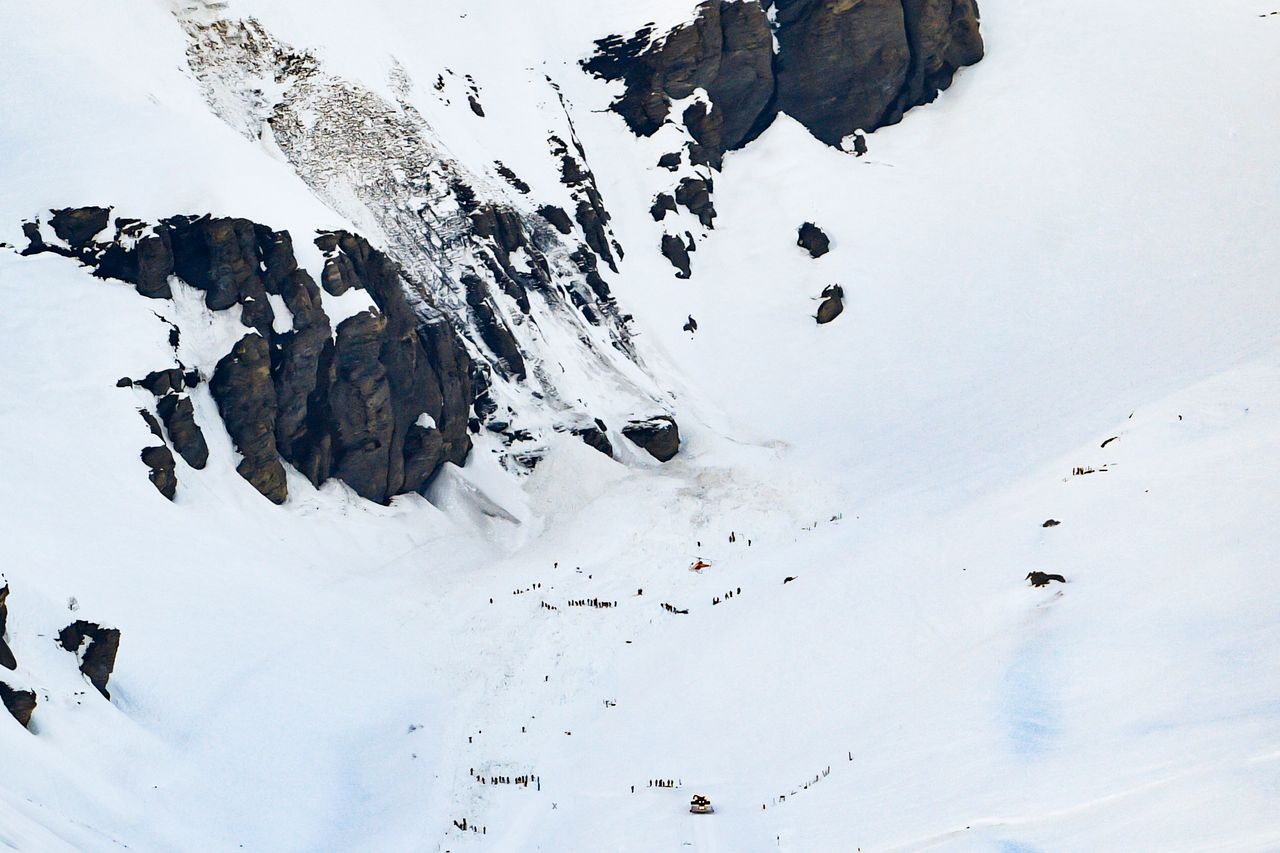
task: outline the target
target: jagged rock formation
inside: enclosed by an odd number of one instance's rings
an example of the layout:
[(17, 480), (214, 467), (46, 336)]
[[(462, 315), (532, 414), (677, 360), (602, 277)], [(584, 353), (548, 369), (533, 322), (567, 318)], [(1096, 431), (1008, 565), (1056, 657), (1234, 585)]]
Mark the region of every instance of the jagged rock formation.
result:
[(14, 689), (4, 682), (0, 682), (0, 701), (14, 718), (25, 728), (29, 727), (30, 721), (37, 703), (36, 694), (32, 691)]
[(194, 407), (190, 397), (169, 393), (157, 402), (157, 411), (164, 424), (171, 442), (173, 446), (187, 463), (197, 470), (203, 469), (207, 463), (209, 452), (202, 430), (194, 419)]
[(601, 420), (596, 418), (592, 424), (574, 428), (571, 433), (582, 439), (584, 443), (603, 454), (613, 458), (613, 448), (607, 434), (607, 425)]
[(830, 244), (830, 240), (823, 230), (811, 222), (804, 222), (798, 231), (797, 245), (806, 250), (812, 258), (818, 258), (828, 253)]
[(172, 454), (168, 447), (161, 445), (144, 448), (140, 454), (140, 458), (149, 470), (149, 479), (159, 492), (167, 499), (173, 500), (177, 490), (176, 464)]
[(660, 462), (670, 461), (677, 454), (680, 444), (679, 429), (674, 419), (667, 415), (660, 415), (648, 419), (629, 422), (622, 430), (624, 435)]
[(7, 598), (9, 594), (9, 588), (7, 584), (0, 586), (0, 666), (10, 670), (16, 670), (16, 659), (6, 640), (7, 618)]
[(671, 234), (664, 234), (661, 240), (661, 251), (677, 270), (676, 278), (687, 279), (691, 277), (691, 261), (685, 242), (678, 236)]
[[(649, 27), (628, 38), (616, 35), (597, 41), (597, 54), (583, 64), (588, 71), (607, 80), (623, 80), (626, 90), (612, 105), (637, 135), (650, 136), (668, 120), (672, 101), (690, 97), (701, 87), (711, 103), (693, 103), (679, 118), (710, 164), (718, 168), (723, 153), (742, 147), (768, 126), (780, 111), (794, 117), (825, 143), (836, 145), (859, 128), (868, 131), (899, 121), (907, 109), (928, 102), (949, 85), (956, 69), (980, 61), (984, 52), (974, 0), (772, 0), (740, 2), (706, 0), (693, 21), (657, 38)], [(775, 25), (771, 27), (765, 8), (775, 10)]]
[[(332, 476), (344, 480), (363, 497), (386, 503), (395, 494), (420, 490), (444, 461), (463, 462), (471, 446), (466, 421), (472, 400), (471, 361), (466, 346), (443, 317), (428, 304), (411, 306), (398, 264), (357, 236), (342, 232), (322, 234), (315, 241), (327, 258), (322, 276), (326, 289), (335, 296), (355, 288), (366, 292), (374, 308), (346, 319), (333, 334), (318, 286), (296, 263), (290, 235), (243, 219), (181, 216), (153, 225), (117, 218), (115, 239), (108, 243), (93, 242), (106, 228), (106, 208), (55, 211), (61, 245), (44, 238), (37, 223), (31, 223), (28, 253), (62, 250), (105, 275), (103, 264), (115, 258), (108, 270), (127, 273), (137, 267), (124, 261), (148, 239), (168, 248), (172, 266), (156, 265), (162, 253), (153, 254), (149, 274), (166, 282), (172, 274), (204, 291), (206, 306), (217, 312), (239, 305), (242, 324), (252, 329), (216, 364), (209, 387), (242, 460), (236, 469), (261, 493), (278, 504), (288, 497), (283, 460), (292, 463), (317, 486)], [(189, 397), (180, 393), (199, 383), (199, 373), (178, 367), (153, 371), (137, 383), (160, 398), (156, 407), (174, 447), (194, 469), (206, 466), (209, 451)], [(142, 457), (158, 490), (172, 500), (177, 484), (173, 455), (164, 445), (143, 449)], [(293, 316), (290, 330), (278, 333), (270, 296), (279, 296)], [(154, 415), (143, 410), (153, 434), (164, 439)]]
[(831, 285), (824, 289), (821, 295), (823, 300), (818, 309), (815, 321), (820, 325), (829, 323), (838, 317), (843, 311), (843, 288), (839, 285)]
[(62, 648), (80, 657), (79, 669), (105, 698), (110, 699), (107, 685), (114, 668), (120, 640), (120, 631), (83, 620), (78, 620), (59, 631), (58, 642)]

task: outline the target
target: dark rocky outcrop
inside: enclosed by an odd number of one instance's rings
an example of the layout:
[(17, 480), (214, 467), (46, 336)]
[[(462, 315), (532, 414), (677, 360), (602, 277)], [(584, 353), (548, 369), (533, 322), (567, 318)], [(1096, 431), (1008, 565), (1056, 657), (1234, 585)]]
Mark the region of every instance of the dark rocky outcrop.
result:
[(722, 152), (739, 148), (752, 137), (758, 121), (771, 102), (774, 89), (772, 33), (764, 9), (757, 3), (709, 1), (700, 5), (696, 19), (651, 44), (652, 29), (643, 30), (627, 40), (615, 35), (597, 42), (598, 53), (584, 64), (587, 71), (603, 78), (625, 81), (625, 92), (613, 105), (636, 134), (650, 136), (666, 121), (673, 100), (686, 99), (702, 87), (711, 99), (711, 110), (702, 109), (698, 118), (690, 122), (694, 138), (709, 152), (716, 166)]
[(526, 370), (523, 358), (513, 335), (499, 318), (494, 308), (485, 282), (476, 275), (468, 273), (462, 276), (461, 280), (466, 289), (467, 303), (474, 315), (482, 338), (486, 345), (500, 359), (499, 366), (504, 367), (508, 373), (520, 379), (526, 378)]
[(650, 209), (651, 216), (654, 220), (659, 222), (663, 220), (668, 212), (675, 213), (677, 209), (675, 198), (671, 195), (667, 193), (660, 193), (656, 197)]
[(167, 394), (182, 391), (186, 386), (186, 376), (181, 368), (170, 368), (149, 373), (146, 377), (137, 383), (157, 397), (161, 397)]
[[(105, 207), (54, 211), (58, 232), (76, 251), (45, 241), (37, 222), (25, 227), (33, 251), (51, 251), (76, 258), (94, 268), (95, 275), (132, 281), (149, 296), (169, 297), (168, 276), (173, 274), (204, 291), (206, 304), (215, 311), (239, 305), (243, 323), (253, 329), (218, 362), (209, 386), (241, 458), (237, 471), (276, 504), (288, 498), (284, 462), (290, 462), (315, 485), (337, 476), (366, 498), (386, 503), (396, 494), (422, 490), (443, 462), (463, 463), (470, 450), (468, 417), (473, 398), (473, 366), (462, 336), (420, 292), (412, 303), (401, 267), (356, 235), (339, 231), (319, 234), (315, 241), (326, 259), (321, 281), (334, 296), (354, 289), (366, 292), (376, 308), (344, 321), (335, 336), (317, 282), (298, 266), (290, 235), (244, 219), (180, 216), (149, 226), (136, 220), (117, 219), (115, 242), (92, 242), (105, 227)], [(528, 311), (527, 286), (550, 287), (546, 260), (520, 219), (506, 209), (473, 207), (478, 230), (493, 251), (484, 257), (503, 292)], [(160, 398), (157, 407), (174, 448), (196, 469), (207, 464), (208, 447), (185, 390), (200, 383), (200, 372), (179, 366), (153, 371), (136, 383)], [(498, 348), (515, 375), (524, 376), (524, 363), (510, 331), (500, 324), (486, 287), (482, 300), (493, 318), (484, 340)], [(143, 450), (153, 484), (170, 499), (176, 492), (173, 455), (166, 446)], [(578, 264), (600, 300), (608, 300), (608, 288), (595, 271), (594, 256), (589, 253)], [(281, 297), (293, 317), (290, 330), (277, 333), (269, 296)], [(519, 248), (529, 260), (529, 270), (516, 269), (507, 254)], [(153, 433), (163, 441), (164, 434), (152, 413), (142, 410)], [(176, 347), (180, 331), (170, 323), (169, 340)], [(124, 377), (117, 386), (130, 387), (136, 382)], [(566, 213), (556, 218), (571, 227)]]
[(160, 493), (169, 500), (173, 500), (176, 494), (177, 480), (175, 471), (176, 463), (168, 447), (160, 445), (144, 448), (141, 452), (140, 457), (149, 470), (149, 479)]
[(818, 309), (816, 317), (817, 323), (820, 325), (829, 323), (838, 317), (843, 311), (843, 288), (839, 285), (831, 285), (824, 289), (821, 295), (823, 300)]
[(0, 666), (10, 670), (16, 670), (16, 659), (6, 640), (7, 620), (7, 599), (10, 587), (6, 584), (0, 587)]
[(797, 245), (806, 250), (812, 258), (818, 258), (828, 253), (830, 244), (829, 238), (821, 228), (811, 222), (805, 222), (798, 230)]
[(50, 225), (57, 236), (75, 250), (84, 250), (92, 245), (94, 237), (107, 228), (109, 220), (110, 208), (92, 207), (72, 208), (51, 211)]
[(114, 669), (121, 635), (118, 629), (108, 628), (83, 620), (77, 620), (59, 632), (58, 641), (62, 648), (79, 656), (79, 669), (105, 698), (111, 699), (107, 686)]
[(178, 217), (165, 221), (172, 245), (175, 274), (188, 283), (204, 291), (206, 304), (211, 310), (225, 310), (238, 303), (242, 308), (241, 318), (244, 325), (257, 330), (265, 339), (270, 337), (274, 313), (268, 300), (263, 265), (264, 255), (278, 255), (277, 247), (269, 247), (266, 253), (259, 247), (259, 230), (250, 220), (235, 218), (206, 218)]
[[(899, 121), (909, 108), (928, 102), (949, 85), (956, 70), (981, 60), (983, 51), (975, 0), (767, 0), (763, 3), (708, 0), (700, 6), (694, 20), (657, 39), (649, 27), (628, 38), (614, 35), (597, 41), (597, 53), (583, 64), (587, 71), (604, 79), (624, 81), (624, 92), (612, 105), (637, 135), (650, 136), (667, 121), (672, 101), (690, 97), (699, 86), (707, 91), (711, 104), (694, 103), (680, 117), (700, 149), (700, 159), (719, 169), (722, 153), (743, 147), (767, 127), (779, 111), (794, 117), (825, 143), (836, 145), (859, 128), (868, 131)], [(777, 14), (773, 31), (763, 9), (772, 6)]]
[(30, 721), (37, 704), (36, 695), (33, 691), (15, 689), (4, 682), (0, 682), (0, 701), (14, 718), (25, 728), (29, 727)]
[(578, 427), (572, 430), (572, 434), (582, 439), (584, 443), (603, 454), (613, 458), (613, 447), (607, 435), (607, 427), (603, 421), (596, 418), (592, 424)]
[(569, 235), (572, 231), (572, 221), (569, 216), (562, 208), (552, 205), (543, 205), (538, 208), (538, 213), (545, 219), (563, 235)]
[(680, 444), (679, 430), (676, 421), (670, 415), (660, 415), (648, 419), (628, 422), (622, 431), (627, 438), (661, 462), (669, 461), (677, 454)]
[(194, 407), (190, 397), (170, 394), (157, 401), (157, 411), (164, 423), (171, 443), (188, 464), (197, 470), (205, 468), (208, 458), (209, 450), (202, 431), (194, 418)]
[(676, 278), (687, 279), (691, 277), (691, 262), (685, 242), (678, 236), (670, 234), (664, 234), (661, 241), (661, 252), (672, 264), (677, 270)]
[(712, 184), (711, 179), (693, 178), (683, 178), (675, 191), (675, 201), (686, 208), (697, 217), (703, 226), (707, 228), (712, 228), (716, 212), (711, 200)]
[(671, 152), (662, 155), (657, 163), (658, 167), (674, 171), (678, 170), (680, 166), (682, 157), (681, 152)]
[(271, 371), (270, 353), (266, 338), (251, 332), (235, 344), (231, 352), (218, 362), (209, 385), (229, 434), (243, 458), (237, 466), (237, 472), (273, 503), (282, 504), (287, 497), (286, 475), (278, 455), (274, 432), (277, 406)]

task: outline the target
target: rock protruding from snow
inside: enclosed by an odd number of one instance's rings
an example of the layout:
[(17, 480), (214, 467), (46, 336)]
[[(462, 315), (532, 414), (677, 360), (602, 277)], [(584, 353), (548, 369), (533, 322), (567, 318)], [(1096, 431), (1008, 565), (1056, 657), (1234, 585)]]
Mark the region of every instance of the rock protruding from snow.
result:
[(830, 242), (829, 238), (823, 230), (812, 222), (805, 222), (798, 230), (797, 245), (806, 250), (813, 259), (821, 257), (829, 252)]
[(572, 430), (572, 434), (582, 439), (584, 443), (603, 454), (613, 458), (613, 448), (607, 434), (607, 425), (597, 417), (592, 424), (578, 427)]
[(275, 440), (276, 398), (271, 375), (271, 360), (267, 340), (259, 334), (251, 332), (238, 341), (229, 353), (219, 361), (209, 385), (229, 434), (242, 457), (236, 469), (238, 473), (273, 503), (283, 504), (287, 497), (286, 475), (280, 460)]
[(167, 446), (162, 445), (144, 448), (140, 454), (140, 458), (149, 470), (149, 479), (159, 492), (166, 498), (170, 500), (174, 499), (177, 487), (176, 464), (173, 455)]
[(843, 312), (843, 287), (837, 284), (826, 287), (822, 293), (823, 301), (820, 305), (815, 319), (819, 325), (830, 323)]
[(10, 670), (16, 670), (16, 659), (6, 640), (7, 618), (7, 598), (9, 594), (9, 588), (7, 584), (0, 586), (0, 666)]
[(206, 466), (209, 454), (209, 449), (201, 429), (195, 420), (193, 403), (189, 397), (170, 393), (157, 401), (157, 411), (164, 424), (174, 448), (192, 468), (199, 470)]
[(909, 108), (928, 102), (949, 85), (956, 70), (983, 58), (975, 0), (773, 0), (777, 18), (772, 28), (761, 3), (706, 0), (694, 20), (657, 39), (649, 27), (628, 38), (616, 35), (596, 41), (597, 53), (583, 64), (587, 71), (607, 80), (623, 80), (626, 90), (612, 105), (637, 135), (650, 136), (667, 121), (672, 103), (705, 92), (710, 104), (698, 100), (686, 107), (681, 119), (707, 162), (718, 169), (723, 154), (751, 142), (781, 111), (798, 120), (822, 141), (835, 146), (857, 130), (869, 131), (898, 122)]
[(79, 656), (79, 669), (105, 698), (110, 699), (107, 684), (113, 672), (121, 635), (119, 630), (83, 620), (77, 620), (59, 632), (58, 641), (63, 649)]
[(672, 264), (677, 270), (676, 278), (687, 279), (691, 277), (691, 260), (685, 242), (679, 236), (671, 234), (664, 234), (661, 240), (661, 252)]
[(680, 446), (680, 438), (678, 426), (674, 418), (668, 415), (660, 415), (651, 418), (629, 422), (622, 430), (624, 435), (660, 462), (667, 462), (676, 455)]
[(34, 691), (15, 689), (4, 682), (0, 682), (0, 701), (14, 718), (25, 728), (29, 727), (30, 721), (37, 703)]

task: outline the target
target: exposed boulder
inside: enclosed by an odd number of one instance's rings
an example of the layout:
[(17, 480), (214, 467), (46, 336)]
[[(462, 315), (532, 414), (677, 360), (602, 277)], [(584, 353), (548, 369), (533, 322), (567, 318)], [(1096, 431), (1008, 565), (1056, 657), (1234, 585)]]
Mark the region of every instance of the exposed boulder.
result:
[(662, 155), (657, 163), (658, 167), (673, 171), (678, 170), (681, 164), (682, 154), (678, 152), (670, 152)]
[(703, 226), (707, 228), (712, 228), (716, 212), (711, 200), (712, 182), (708, 179), (687, 177), (682, 179), (676, 190), (675, 197), (676, 202), (685, 207), (698, 218)]
[(161, 228), (147, 234), (144, 224), (136, 220), (116, 219), (117, 237), (104, 251), (95, 274), (99, 277), (116, 279), (132, 283), (141, 295), (151, 298), (169, 299), (173, 295), (167, 278), (174, 273), (174, 259), (168, 229)]
[[(704, 89), (711, 103), (694, 102), (680, 116), (699, 149), (690, 159), (720, 168), (722, 154), (748, 144), (782, 111), (796, 119), (821, 140), (834, 146), (859, 129), (869, 131), (899, 121), (909, 108), (931, 101), (949, 84), (957, 68), (980, 61), (983, 51), (975, 0), (769, 0), (765, 3), (710, 0), (699, 6), (695, 20), (658, 37), (649, 26), (628, 38), (616, 35), (596, 41), (597, 53), (583, 64), (587, 71), (605, 79), (624, 81), (624, 92), (612, 105), (637, 135), (650, 136), (668, 120), (671, 104)], [(763, 9), (771, 6), (776, 14), (772, 29)]]
[(650, 209), (651, 216), (654, 220), (659, 222), (663, 220), (668, 212), (675, 213), (677, 209), (675, 198), (671, 195), (667, 193), (660, 193), (656, 197)]
[(598, 54), (584, 64), (587, 71), (607, 79), (623, 79), (626, 91), (612, 106), (638, 135), (651, 136), (666, 120), (673, 100), (683, 100), (703, 88), (712, 102), (709, 109), (704, 106), (690, 129), (718, 168), (722, 153), (741, 147), (755, 134), (761, 115), (766, 113), (774, 92), (773, 39), (767, 16), (760, 4), (709, 0), (700, 5), (695, 20), (670, 32), (665, 39), (651, 40), (652, 30), (643, 30), (628, 40), (616, 35), (597, 42)]
[(16, 659), (6, 640), (7, 620), (7, 599), (10, 587), (6, 584), (0, 587), (0, 666), (12, 670), (16, 669)]
[(120, 631), (83, 620), (77, 620), (59, 632), (58, 641), (62, 648), (79, 656), (79, 669), (105, 698), (111, 698), (107, 688), (108, 681), (113, 672), (120, 641)]
[(197, 470), (205, 468), (208, 458), (209, 450), (201, 429), (194, 419), (194, 407), (190, 397), (168, 394), (157, 402), (157, 410), (164, 423), (170, 440), (174, 447), (189, 465)]
[(206, 305), (213, 310), (224, 310), (238, 303), (243, 307), (241, 317), (244, 325), (255, 329), (265, 338), (270, 338), (273, 314), (267, 295), (257, 229), (250, 220), (237, 218), (177, 217), (164, 222), (170, 233), (176, 275), (206, 293)]
[(82, 207), (51, 211), (50, 225), (58, 237), (74, 249), (81, 250), (88, 248), (94, 242), (94, 237), (106, 229), (109, 221), (110, 209), (101, 207)]
[(149, 479), (160, 493), (169, 500), (173, 500), (176, 494), (177, 482), (175, 470), (176, 466), (175, 461), (168, 447), (161, 445), (142, 449), (140, 457), (149, 470)]
[(668, 259), (677, 270), (676, 278), (687, 279), (691, 277), (691, 262), (685, 242), (678, 236), (670, 234), (664, 234), (661, 243), (662, 254)]
[(642, 448), (660, 462), (666, 462), (673, 458), (679, 450), (680, 442), (679, 430), (676, 421), (670, 415), (660, 415), (648, 419), (628, 422), (622, 431), (627, 438)]
[(483, 341), (495, 355), (501, 359), (500, 366), (505, 367), (510, 374), (520, 379), (526, 378), (526, 370), (523, 357), (513, 335), (498, 316), (492, 304), (486, 283), (476, 275), (470, 273), (462, 275), (461, 280), (466, 290), (466, 300), (473, 313)]
[(816, 317), (817, 323), (820, 325), (829, 323), (838, 317), (843, 311), (843, 288), (839, 285), (830, 285), (822, 291), (823, 302), (819, 306)]
[(4, 682), (0, 682), (0, 701), (10, 713), (24, 728), (28, 727), (35, 708), (37, 704), (36, 695), (33, 691), (15, 689)]
[(829, 238), (821, 228), (811, 222), (806, 222), (799, 228), (797, 245), (806, 250), (812, 258), (818, 258), (828, 253), (830, 244)]
[(569, 216), (562, 208), (552, 205), (543, 205), (538, 208), (538, 213), (545, 219), (563, 235), (569, 235), (572, 231), (572, 221)]
[(267, 341), (260, 334), (250, 333), (237, 342), (230, 353), (218, 362), (209, 386), (230, 435), (243, 458), (237, 466), (237, 472), (273, 503), (282, 504), (287, 497), (286, 475), (278, 455), (274, 436), (277, 408)]
[(572, 434), (582, 439), (584, 443), (603, 454), (613, 458), (613, 447), (607, 435), (607, 428), (604, 422), (597, 417), (592, 424), (574, 428)]
[(182, 391), (186, 386), (186, 378), (181, 368), (171, 368), (150, 372), (146, 377), (137, 383), (156, 396), (161, 397), (167, 394)]

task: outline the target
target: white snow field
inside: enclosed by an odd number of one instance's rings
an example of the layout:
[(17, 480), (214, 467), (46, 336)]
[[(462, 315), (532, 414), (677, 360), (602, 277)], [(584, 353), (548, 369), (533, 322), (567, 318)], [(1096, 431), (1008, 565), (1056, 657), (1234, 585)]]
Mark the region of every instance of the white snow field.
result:
[[(545, 141), (559, 83), (627, 255), (611, 283), (657, 386), (669, 389), (685, 443), (673, 462), (613, 461), (565, 435), (530, 476), (507, 474), (482, 438), (465, 467), (444, 472), (428, 494), (373, 505), (334, 481), (318, 491), (291, 469), (287, 504), (275, 508), (234, 472), (237, 457), (205, 384), (191, 392), (212, 454), (200, 473), (179, 460), (177, 501), (158, 495), (136, 455), (149, 434), (135, 411), (150, 395), (114, 385), (172, 357), (155, 311), (181, 320), (185, 360), (208, 367), (242, 330), (207, 312), (184, 284), (172, 303), (145, 299), (62, 258), (0, 249), (0, 569), (10, 587), (8, 637), (21, 666), (0, 678), (39, 695), (30, 732), (0, 713), (0, 846), (23, 851), (719, 851), (1280, 851), (1280, 167), (1280, 20), (1274, 0), (982, 0), (987, 55), (938, 100), (872, 136), (861, 160), (822, 145), (784, 117), (715, 176), (716, 229), (700, 237), (691, 281), (675, 280), (647, 206), (671, 175), (653, 167), (667, 140), (634, 138), (605, 106), (616, 91), (576, 68), (596, 37), (689, 18), (693, 2), (231, 0), (204, 11), (258, 17), (279, 39), (311, 48), (337, 72), (381, 90), (394, 59), (418, 82), (418, 105), (450, 155), (478, 167), (501, 158), (552, 203), (563, 190)], [(144, 219), (194, 211), (248, 217), (295, 233), (362, 225), (358, 211), (327, 208), (267, 145), (250, 141), (212, 114), (184, 61), (185, 37), (173, 14), (203, 4), (154, 0), (2, 0), (0, 21), (0, 242), (22, 247), (21, 220), (67, 205), (102, 204)], [(52, 636), (75, 617), (122, 629), (111, 703), (96, 694)], [(429, 84), (444, 68), (476, 78), (487, 117), (434, 97)], [(808, 219), (832, 235), (833, 252), (815, 262), (795, 245), (796, 226)], [(814, 296), (837, 281), (848, 296), (843, 317), (817, 327)], [(1064, 574), (1067, 584), (1030, 588), (1031, 570)], [(715, 814), (688, 814), (694, 792), (710, 796)], [(618, 603), (609, 609), (567, 606), (579, 598)]]

